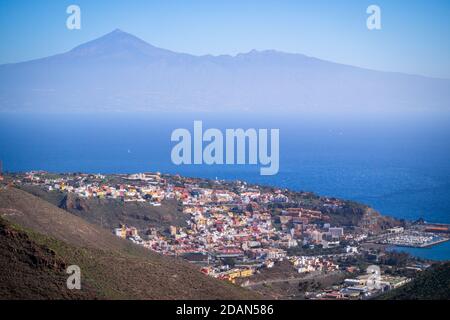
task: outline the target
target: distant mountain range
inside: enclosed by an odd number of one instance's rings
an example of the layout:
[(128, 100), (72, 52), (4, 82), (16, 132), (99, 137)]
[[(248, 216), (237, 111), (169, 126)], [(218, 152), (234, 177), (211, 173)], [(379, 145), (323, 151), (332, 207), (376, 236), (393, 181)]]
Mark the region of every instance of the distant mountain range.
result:
[(254, 51), (234, 56), (225, 55), (217, 56), (208, 55), (200, 56), (174, 52), (155, 47), (136, 37), (120, 30), (116, 30), (99, 38), (81, 45), (68, 52), (37, 60), (0, 66), (0, 111), (115, 111), (137, 111), (141, 110), (162, 111), (284, 111), (295, 112), (309, 110), (327, 111), (331, 110), (346, 111), (369, 110), (373, 111), (425, 109), (450, 110), (450, 80), (370, 70), (326, 61), (299, 54), (292, 54), (275, 51)]

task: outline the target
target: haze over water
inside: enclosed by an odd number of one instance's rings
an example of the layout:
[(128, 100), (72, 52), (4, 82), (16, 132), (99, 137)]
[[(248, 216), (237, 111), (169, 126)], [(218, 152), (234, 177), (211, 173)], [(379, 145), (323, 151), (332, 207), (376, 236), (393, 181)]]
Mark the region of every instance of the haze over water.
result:
[[(177, 173), (187, 176), (224, 179), (239, 179), (251, 182), (315, 192), (319, 194), (354, 200), (370, 205), (385, 215), (412, 220), (422, 217), (427, 221), (450, 223), (450, 132), (448, 115), (419, 114), (402, 117), (396, 114), (354, 116), (338, 115), (265, 115), (243, 114), (230, 115), (218, 114), (126, 114), (122, 113), (98, 114), (3, 114), (0, 118), (0, 158), (6, 171), (46, 170), (56, 172), (127, 173), (149, 171), (160, 171), (164, 173)], [(171, 131), (177, 128), (188, 128), (192, 133), (194, 120), (202, 120), (204, 129), (211, 128), (280, 128), (280, 172), (274, 176), (260, 176), (259, 166), (239, 165), (186, 165), (176, 166), (171, 163), (170, 152), (174, 144), (170, 140)], [(413, 253), (421, 256), (441, 259), (450, 257), (450, 245), (444, 244), (432, 249)]]
[[(40, 169), (57, 172), (87, 172), (118, 173), (154, 171), (221, 179), (240, 179), (252, 182), (314, 192), (319, 194), (355, 200), (371, 205), (383, 213), (400, 218), (415, 219), (422, 217), (429, 221), (450, 223), (450, 130), (447, 116), (413, 116), (401, 118), (397, 116), (364, 116), (351, 118), (343, 116), (325, 116), (227, 115), (199, 114), (195, 115), (147, 114), (119, 114), (47, 115), (2, 114), (0, 121), (0, 157), (3, 161), (4, 171), (23, 171)], [(170, 133), (177, 128), (186, 128), (192, 131), (193, 120), (203, 120), (204, 130), (211, 127), (222, 129), (229, 128), (280, 128), (280, 172), (274, 176), (259, 176), (259, 166), (239, 165), (186, 165), (176, 166), (171, 163), (170, 152), (174, 144), (170, 140)]]

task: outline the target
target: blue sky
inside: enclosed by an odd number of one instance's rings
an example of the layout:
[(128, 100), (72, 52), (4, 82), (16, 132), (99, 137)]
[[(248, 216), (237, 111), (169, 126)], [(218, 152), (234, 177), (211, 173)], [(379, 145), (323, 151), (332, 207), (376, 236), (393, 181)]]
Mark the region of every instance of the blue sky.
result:
[[(234, 54), (253, 50), (273, 49), (289, 52), (297, 52), (324, 59), (379, 70), (396, 71), (438, 77), (450, 78), (450, 0), (353, 0), (263, 1), (242, 1), (227, 0), (191, 1), (85, 0), (13, 0), (0, 0), (0, 63), (19, 62), (63, 52), (118, 28), (131, 33), (154, 45), (176, 51), (197, 54)], [(81, 8), (82, 30), (68, 30), (64, 24), (67, 18), (66, 9), (69, 4), (78, 4)], [(366, 9), (371, 3), (381, 7), (382, 30), (370, 31), (366, 28)]]

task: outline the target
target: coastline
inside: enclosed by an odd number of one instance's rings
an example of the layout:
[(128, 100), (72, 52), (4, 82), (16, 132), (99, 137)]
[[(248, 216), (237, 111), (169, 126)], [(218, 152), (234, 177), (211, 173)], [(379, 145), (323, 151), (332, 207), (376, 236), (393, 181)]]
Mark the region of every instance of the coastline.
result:
[(442, 241), (434, 245), (425, 247), (418, 247), (396, 246), (386, 246), (385, 250), (390, 252), (394, 251), (399, 252), (404, 252), (408, 254), (417, 258), (434, 261), (450, 261), (450, 241)]
[(416, 245), (398, 244), (393, 245), (396, 247), (415, 248), (429, 248), (442, 243), (446, 242), (450, 240), (449, 238), (444, 238), (446, 239), (442, 239), (438, 240), (428, 243), (420, 245)]
[[(289, 188), (284, 188), (282, 189), (274, 185), (262, 184), (233, 179), (217, 180), (199, 177), (174, 175), (170, 173), (164, 173), (160, 176), (172, 179), (178, 177), (192, 181), (205, 182), (212, 184), (218, 184), (224, 188), (228, 188), (233, 185), (242, 183), (248, 187), (252, 187), (253, 186), (267, 191), (282, 190), (288, 194), (299, 196), (306, 195), (314, 197), (318, 199), (329, 201), (335, 201), (349, 204), (351, 203), (357, 207), (361, 207), (365, 213), (370, 212), (370, 216), (379, 215), (377, 219), (388, 220), (394, 223), (405, 223), (393, 216), (384, 214), (373, 209), (366, 204), (356, 201), (319, 195), (313, 192), (303, 191), (299, 191)], [(435, 247), (450, 240), (449, 238), (443, 238), (438, 240), (421, 245), (394, 244), (385, 246), (384, 249), (389, 250), (390, 248), (423, 249)], [(75, 173), (53, 173), (45, 171), (32, 172), (32, 174), (48, 174), (56, 176), (69, 176), (77, 174)], [(127, 180), (127, 174), (108, 174), (104, 176), (118, 177)], [(28, 174), (24, 172), (10, 173), (6, 176), (22, 176)], [(449, 225), (445, 223), (440, 223), (432, 223), (432, 225)], [(412, 221), (406, 220), (406, 223), (412, 223)], [(450, 255), (444, 260), (450, 260)], [(91, 174), (83, 174), (86, 175), (93, 175)], [(412, 256), (416, 256), (414, 253)]]

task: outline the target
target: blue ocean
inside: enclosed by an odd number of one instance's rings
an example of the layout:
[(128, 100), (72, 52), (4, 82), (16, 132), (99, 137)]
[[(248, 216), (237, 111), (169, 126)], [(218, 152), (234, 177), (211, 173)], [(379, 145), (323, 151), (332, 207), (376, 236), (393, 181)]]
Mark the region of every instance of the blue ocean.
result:
[[(238, 179), (250, 182), (315, 192), (319, 194), (355, 200), (369, 205), (386, 215), (413, 220), (421, 218), (431, 222), (450, 223), (450, 115), (421, 112), (406, 115), (394, 113), (381, 115), (315, 114), (278, 115), (274, 114), (169, 114), (137, 113), (34, 114), (0, 113), (0, 159), (3, 163), (3, 170), (11, 172), (33, 170), (61, 172), (124, 173), (150, 171), (160, 171), (164, 173), (177, 173), (188, 176), (224, 179)], [(278, 128), (280, 132), (280, 172), (273, 176), (261, 176), (257, 165), (174, 165), (171, 161), (170, 152), (175, 143), (170, 141), (171, 132), (179, 127), (193, 130), (193, 120), (202, 120), (204, 129), (215, 128), (223, 130), (227, 128)], [(409, 250), (415, 255), (436, 259), (450, 259), (450, 245), (445, 243), (429, 249), (419, 249)]]

